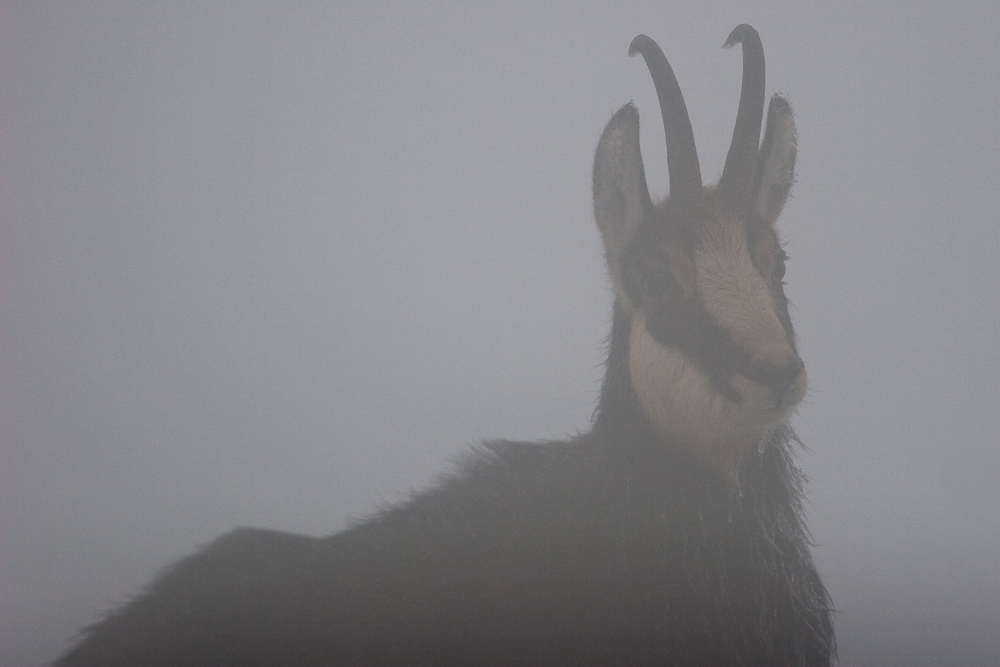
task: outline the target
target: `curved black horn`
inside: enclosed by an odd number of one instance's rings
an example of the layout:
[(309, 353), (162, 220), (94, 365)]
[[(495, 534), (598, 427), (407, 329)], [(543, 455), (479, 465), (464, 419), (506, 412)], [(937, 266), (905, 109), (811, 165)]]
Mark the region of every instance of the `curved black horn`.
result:
[(741, 96), (732, 140), (719, 186), (720, 195), (739, 209), (748, 207), (753, 187), (763, 114), (765, 87), (765, 68), (763, 48), (757, 31), (749, 25), (743, 24), (733, 29), (723, 48), (729, 48), (738, 43), (743, 44), (743, 71)]
[(658, 97), (663, 120), (668, 156), (668, 165), (670, 184), (670, 205), (694, 206), (700, 201), (702, 189), (701, 174), (692, 129), (684, 100), (672, 69), (662, 51), (654, 41), (643, 33), (634, 38), (629, 48), (629, 56), (641, 53), (650, 71)]

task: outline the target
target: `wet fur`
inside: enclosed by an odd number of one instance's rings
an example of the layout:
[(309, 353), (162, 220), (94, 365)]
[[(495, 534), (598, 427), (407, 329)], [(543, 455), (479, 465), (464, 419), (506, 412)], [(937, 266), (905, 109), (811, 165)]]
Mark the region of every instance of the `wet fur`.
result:
[(330, 538), (313, 538), (245, 528), (220, 538), (201, 552), (175, 565), (144, 594), (92, 630), (88, 640), (63, 659), (60, 665), (503, 665), (508, 664), (825, 665), (829, 651), (825, 595), (811, 565), (798, 512), (800, 480), (788, 457), (788, 432), (782, 431), (746, 456), (734, 487), (680, 449), (666, 448), (650, 433), (619, 442), (597, 432), (564, 443), (491, 443), (470, 457), (459, 473), (403, 505)]

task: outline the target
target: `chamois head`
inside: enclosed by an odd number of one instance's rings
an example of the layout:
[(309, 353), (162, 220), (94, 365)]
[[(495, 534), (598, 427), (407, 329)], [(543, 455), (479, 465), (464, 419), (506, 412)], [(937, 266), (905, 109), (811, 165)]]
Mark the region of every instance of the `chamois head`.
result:
[(594, 169), (594, 207), (616, 296), (616, 328), (624, 351), (618, 363), (626, 366), (630, 385), (643, 416), (661, 438), (688, 448), (724, 474), (732, 474), (743, 452), (767, 439), (802, 399), (806, 390), (806, 372), (797, 351), (782, 284), (786, 259), (774, 226), (792, 186), (796, 147), (795, 125), (788, 101), (776, 94), (771, 100), (763, 143), (759, 146), (764, 100), (764, 55), (757, 31), (744, 23), (733, 31), (724, 46), (742, 43), (744, 64), (741, 98), (730, 150), (718, 185), (703, 187), (693, 135), (683, 97), (668, 61), (653, 39), (641, 34), (634, 39), (628, 53), (643, 55), (653, 78), (663, 118), (667, 147), (670, 189), (669, 198), (655, 205), (649, 197), (640, 150), (638, 110), (630, 103), (621, 108), (607, 124), (597, 148)]

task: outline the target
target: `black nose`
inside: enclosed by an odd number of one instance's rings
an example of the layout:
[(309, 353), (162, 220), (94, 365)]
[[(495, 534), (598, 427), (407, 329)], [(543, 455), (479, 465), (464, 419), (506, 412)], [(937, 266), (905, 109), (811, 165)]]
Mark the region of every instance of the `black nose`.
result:
[(779, 365), (766, 361), (755, 362), (741, 369), (740, 373), (747, 378), (769, 389), (775, 395), (776, 403), (781, 404), (786, 392), (797, 379), (803, 368), (803, 362), (796, 357), (786, 365)]

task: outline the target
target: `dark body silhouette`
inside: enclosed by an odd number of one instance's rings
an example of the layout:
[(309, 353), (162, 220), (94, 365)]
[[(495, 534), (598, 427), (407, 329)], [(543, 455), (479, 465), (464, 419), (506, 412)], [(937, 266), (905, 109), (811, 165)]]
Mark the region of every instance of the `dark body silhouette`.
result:
[(592, 430), (570, 441), (536, 443), (494, 441), (471, 453), (458, 471), (412, 499), (331, 537), (314, 538), (256, 529), (235, 530), (173, 566), (134, 600), (86, 631), (83, 640), (55, 664), (61, 667), (318, 665), (830, 665), (834, 649), (829, 601), (811, 560), (800, 508), (801, 478), (791, 461), (792, 433), (786, 419), (805, 392), (805, 370), (797, 354), (781, 281), (785, 259), (773, 227), (794, 179), (795, 131), (788, 102), (773, 98), (762, 148), (758, 149), (763, 102), (763, 53), (755, 30), (740, 25), (729, 39), (745, 48), (744, 86), (733, 144), (720, 185), (703, 189), (686, 111), (667, 61), (651, 39), (637, 36), (632, 49), (645, 57), (655, 79), (667, 136), (672, 196), (657, 206), (649, 200), (638, 144), (638, 113), (628, 104), (608, 122), (593, 165), (595, 210), (616, 294), (605, 379)]

